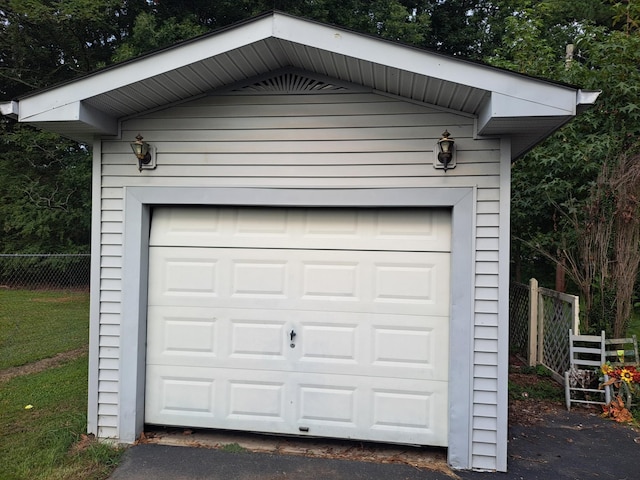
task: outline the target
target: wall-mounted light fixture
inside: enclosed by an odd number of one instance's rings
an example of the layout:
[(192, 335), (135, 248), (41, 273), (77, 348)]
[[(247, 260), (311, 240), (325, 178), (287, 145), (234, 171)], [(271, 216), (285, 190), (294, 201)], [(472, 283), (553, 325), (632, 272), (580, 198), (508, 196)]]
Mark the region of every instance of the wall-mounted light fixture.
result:
[(450, 134), (446, 129), (437, 143), (436, 155), (436, 159), (434, 162), (434, 167), (440, 169), (444, 169), (445, 173), (449, 169), (455, 168), (456, 164), (455, 157), (454, 139), (450, 137)]
[(139, 172), (143, 169), (154, 169), (156, 166), (155, 149), (151, 145), (144, 141), (142, 136), (139, 133), (136, 137), (136, 141), (130, 143), (132, 149), (137, 159)]

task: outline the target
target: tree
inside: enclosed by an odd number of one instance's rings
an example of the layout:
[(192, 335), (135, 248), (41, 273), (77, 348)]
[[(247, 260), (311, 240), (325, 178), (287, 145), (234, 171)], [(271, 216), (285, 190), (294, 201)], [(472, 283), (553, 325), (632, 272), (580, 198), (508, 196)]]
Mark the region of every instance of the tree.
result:
[(5, 121), (1, 124), (3, 140), (6, 148), (0, 154), (0, 226), (2, 230), (1, 253), (78, 253), (87, 251), (90, 240), (91, 163), (86, 148), (74, 142), (62, 139), (56, 134), (37, 131), (27, 126), (11, 124)]
[[(638, 199), (640, 195), (640, 179), (635, 173), (638, 156), (637, 134), (640, 130), (640, 37), (633, 28), (614, 30), (589, 22), (549, 25), (545, 19), (546, 11), (533, 8), (511, 18), (508, 41), (491, 61), (521, 71), (575, 84), (587, 89), (601, 89), (602, 93), (595, 107), (577, 118), (543, 144), (515, 163), (513, 169), (513, 233), (522, 240), (514, 252), (527, 252), (515, 261), (547, 259), (566, 267), (584, 302), (583, 327), (593, 331), (603, 329), (616, 336), (624, 335), (629, 319), (634, 285), (638, 268)], [(576, 45), (576, 54), (567, 61), (561, 48), (563, 40)]]
[[(68, 253), (88, 250), (90, 225), (90, 153), (87, 147), (50, 133), (44, 133), (2, 117), (0, 124), (0, 251), (4, 253), (32, 252), (45, 253)], [(110, 63), (116, 45), (127, 35), (130, 28), (129, 16), (138, 11), (137, 2), (123, 2), (119, 0), (11, 0), (0, 6), (0, 100), (10, 100), (27, 92), (73, 78)]]

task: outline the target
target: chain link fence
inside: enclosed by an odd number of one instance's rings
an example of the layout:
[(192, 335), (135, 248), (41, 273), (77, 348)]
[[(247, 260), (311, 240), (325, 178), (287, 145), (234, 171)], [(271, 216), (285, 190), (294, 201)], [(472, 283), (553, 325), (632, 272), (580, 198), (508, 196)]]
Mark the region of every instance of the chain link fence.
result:
[(52, 254), (0, 254), (0, 370), (25, 365), (66, 352), (80, 356), (88, 344), (89, 310), (90, 255)]
[(67, 290), (88, 292), (90, 280), (90, 254), (0, 254), (0, 290), (19, 290), (62, 291)]

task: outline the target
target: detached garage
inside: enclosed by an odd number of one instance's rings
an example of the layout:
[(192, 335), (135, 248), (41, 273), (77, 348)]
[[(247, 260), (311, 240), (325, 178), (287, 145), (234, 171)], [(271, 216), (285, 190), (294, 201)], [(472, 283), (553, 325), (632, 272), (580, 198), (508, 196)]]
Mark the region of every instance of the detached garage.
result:
[(92, 299), (88, 430), (101, 438), (132, 444), (147, 424), (342, 438), (446, 447), (452, 467), (505, 471), (507, 464), (508, 274), (510, 163), (572, 118), (580, 107), (593, 103), (597, 94), (390, 42), (279, 13), (271, 13), (1, 105), (4, 114), (94, 146)]

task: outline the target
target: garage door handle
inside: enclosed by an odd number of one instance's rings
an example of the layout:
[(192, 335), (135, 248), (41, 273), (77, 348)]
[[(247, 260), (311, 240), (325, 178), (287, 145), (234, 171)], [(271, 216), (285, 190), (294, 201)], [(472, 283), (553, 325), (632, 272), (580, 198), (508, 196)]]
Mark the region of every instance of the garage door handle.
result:
[(290, 340), (292, 343), (294, 339), (297, 334), (296, 334), (295, 330), (291, 330), (290, 334), (289, 332)]

